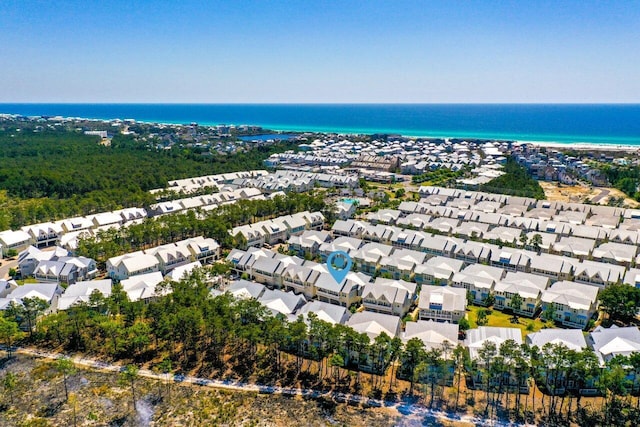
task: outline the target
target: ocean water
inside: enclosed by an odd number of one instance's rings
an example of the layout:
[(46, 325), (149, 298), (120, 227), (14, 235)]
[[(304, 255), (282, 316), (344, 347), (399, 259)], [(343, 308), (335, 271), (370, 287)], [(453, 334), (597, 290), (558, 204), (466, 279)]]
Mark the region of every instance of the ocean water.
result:
[(350, 133), (386, 133), (418, 136), (502, 139), (570, 143), (590, 143), (624, 145), (640, 145), (640, 104), (406, 104), (161, 104), (0, 104), (0, 112), (33, 116), (41, 115), (106, 119), (134, 119), (139, 121), (169, 123), (187, 123), (196, 122), (203, 125), (230, 124), (256, 125), (275, 130)]

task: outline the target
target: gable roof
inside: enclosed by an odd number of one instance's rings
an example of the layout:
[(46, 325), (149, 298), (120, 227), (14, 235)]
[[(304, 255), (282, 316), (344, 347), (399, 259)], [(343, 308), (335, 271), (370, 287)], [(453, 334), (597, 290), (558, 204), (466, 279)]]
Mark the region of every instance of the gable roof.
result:
[(19, 286), (7, 295), (7, 299), (22, 301), (25, 298), (40, 298), (50, 303), (54, 296), (59, 290), (57, 283), (26, 283), (26, 284)]
[(354, 313), (347, 322), (347, 326), (352, 328), (359, 333), (365, 333), (372, 340), (374, 339), (383, 332), (392, 338), (397, 336), (400, 330), (400, 318), (396, 316), (366, 311)]
[(458, 325), (446, 322), (436, 322), (432, 320), (425, 321), (421, 320), (415, 322), (407, 322), (405, 326), (405, 330), (402, 335), (402, 339), (405, 343), (413, 338), (418, 338), (422, 340), (427, 350), (434, 348), (442, 348), (443, 341), (447, 341), (455, 346), (458, 342)]
[(151, 298), (156, 296), (165, 295), (171, 291), (168, 289), (159, 294), (156, 293), (156, 289), (159, 284), (163, 282), (163, 275), (159, 272), (153, 272), (135, 276), (122, 280), (121, 283), (123, 289), (127, 294), (130, 301), (134, 301)]
[(605, 362), (618, 355), (627, 356), (635, 352), (640, 352), (640, 331), (636, 326), (624, 327), (618, 327), (614, 325), (609, 328), (605, 328), (601, 326), (598, 327), (588, 335), (588, 344), (594, 351), (602, 364)]
[(552, 328), (550, 329), (543, 329), (537, 332), (527, 334), (526, 340), (529, 345), (541, 348), (547, 343), (556, 344), (562, 344), (572, 350), (579, 351), (587, 347), (586, 341), (581, 329), (566, 329)]
[(100, 292), (105, 297), (110, 297), (112, 290), (112, 282), (110, 278), (101, 280), (81, 281), (71, 285), (65, 290), (58, 300), (57, 305), (57, 310), (65, 310), (77, 303), (82, 302), (89, 302), (91, 294), (95, 291)]
[(466, 307), (466, 290), (463, 288), (455, 288), (447, 286), (431, 286), (425, 285), (421, 288), (418, 306), (421, 310), (429, 310), (432, 305), (435, 304), (439, 306), (439, 310), (446, 311), (464, 311)]
[(564, 305), (576, 310), (589, 310), (596, 301), (598, 293), (598, 287), (569, 281), (560, 281), (555, 283), (542, 293), (542, 301), (546, 303), (554, 303)]
[(266, 288), (265, 286), (259, 283), (240, 279), (235, 281), (228, 287), (226, 291), (229, 292), (236, 298), (242, 299), (247, 298), (253, 298), (257, 299), (263, 294)]
[(489, 341), (495, 343), (497, 348), (504, 342), (510, 339), (515, 341), (517, 345), (523, 343), (521, 330), (517, 328), (491, 327), (487, 326), (481, 326), (475, 329), (471, 329), (467, 331), (467, 337), (465, 340), (465, 344), (469, 349), (471, 359), (474, 360), (478, 358), (478, 351), (481, 349), (484, 342)]
[(278, 290), (265, 289), (262, 295), (258, 299), (259, 302), (275, 314), (278, 313), (284, 314), (285, 316), (293, 314), (299, 306), (305, 303), (306, 299), (301, 295), (296, 295), (293, 291), (289, 292), (285, 292)]
[(309, 313), (314, 313), (320, 321), (322, 320), (331, 324), (344, 324), (350, 316), (350, 314), (346, 307), (336, 305), (314, 300), (304, 305), (298, 310), (298, 314), (306, 318), (308, 318)]

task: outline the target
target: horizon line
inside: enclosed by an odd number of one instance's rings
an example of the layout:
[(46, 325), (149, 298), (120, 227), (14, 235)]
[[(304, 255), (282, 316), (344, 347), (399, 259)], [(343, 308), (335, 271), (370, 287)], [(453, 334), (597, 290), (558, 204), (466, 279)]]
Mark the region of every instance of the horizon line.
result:
[(50, 102), (46, 101), (30, 102), (10, 102), (0, 101), (0, 105), (204, 105), (243, 105), (266, 106), (313, 106), (317, 105), (332, 106), (352, 106), (356, 105), (363, 106), (369, 105), (373, 106), (380, 105), (458, 105), (557, 105), (578, 106), (601, 105), (624, 106), (631, 106), (640, 105), (640, 101), (634, 102), (148, 102), (138, 101), (132, 102), (128, 101), (122, 102), (90, 102), (86, 101), (78, 102)]

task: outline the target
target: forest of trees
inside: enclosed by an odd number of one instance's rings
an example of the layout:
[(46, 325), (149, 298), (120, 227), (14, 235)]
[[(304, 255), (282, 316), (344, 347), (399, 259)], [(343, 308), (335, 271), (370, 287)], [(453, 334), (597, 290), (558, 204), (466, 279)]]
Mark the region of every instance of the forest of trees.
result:
[[(515, 344), (511, 339), (498, 345), (488, 340), (478, 352), (480, 358), (470, 362), (467, 348), (453, 345), (427, 349), (420, 339), (412, 339), (405, 343), (383, 334), (373, 340), (345, 326), (330, 324), (311, 315), (307, 321), (300, 318), (290, 322), (280, 315), (274, 315), (254, 299), (234, 299), (228, 294), (212, 297), (210, 293), (207, 270), (200, 268), (181, 281), (163, 283), (172, 293), (150, 302), (131, 302), (117, 283), (108, 299), (95, 292), (87, 304), (79, 304), (66, 311), (43, 315), (43, 306), (33, 302), (24, 307), (12, 306), (4, 313), (5, 319), (0, 322), (0, 340), (9, 346), (17, 336), (16, 320), (31, 319), (33, 330), (22, 339), (39, 347), (86, 354), (165, 372), (170, 365), (169, 374), (188, 374), (208, 378), (220, 378), (363, 394), (378, 398), (395, 399), (398, 394), (419, 399), (426, 405), (450, 411), (472, 409), (481, 416), (556, 425), (633, 425), (640, 414), (638, 392), (628, 374), (640, 370), (640, 353), (608, 360), (604, 370), (591, 350), (576, 351), (559, 344), (548, 344), (541, 348)], [(531, 377), (546, 395), (519, 394), (511, 382), (532, 385)], [(583, 398), (578, 392), (581, 388), (593, 388), (603, 397)], [(467, 386), (471, 376), (481, 378), (471, 391)]]
[(149, 147), (148, 143), (136, 141), (132, 135), (115, 135), (110, 146), (100, 145), (97, 137), (66, 130), (34, 133), (26, 130), (0, 130), (0, 230), (18, 228), (24, 225), (134, 206), (141, 207), (156, 201), (148, 190), (166, 186), (169, 180), (189, 177), (254, 169), (264, 169), (263, 160), (272, 154), (294, 148), (292, 143), (283, 142), (267, 146), (262, 146), (228, 155), (218, 154), (203, 156), (188, 148), (178, 147), (167, 150), (158, 150)]
[(640, 201), (640, 194), (639, 190), (640, 184), (640, 167), (636, 166), (627, 166), (607, 164), (602, 164), (599, 169), (604, 173), (608, 180), (613, 186), (636, 200)]
[(502, 170), (505, 174), (492, 180), (485, 184), (479, 186), (479, 191), (511, 195), (525, 197), (529, 197), (537, 199), (545, 199), (545, 193), (538, 181), (530, 177), (527, 173), (526, 169), (518, 164), (512, 157), (508, 157), (507, 161)]

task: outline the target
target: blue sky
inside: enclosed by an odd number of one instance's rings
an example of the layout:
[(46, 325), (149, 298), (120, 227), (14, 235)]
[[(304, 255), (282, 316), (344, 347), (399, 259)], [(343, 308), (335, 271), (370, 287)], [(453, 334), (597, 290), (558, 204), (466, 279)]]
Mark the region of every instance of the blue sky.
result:
[(60, 1), (2, 0), (0, 7), (0, 102), (141, 102), (258, 103), (404, 102), (411, 103), (571, 102), (584, 103), (611, 102), (640, 103), (640, 1), (432, 1), (305, 1), (246, 1), (240, 0), (218, 1)]

